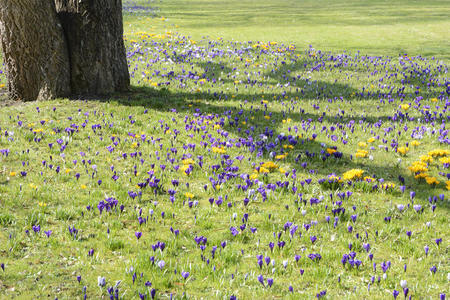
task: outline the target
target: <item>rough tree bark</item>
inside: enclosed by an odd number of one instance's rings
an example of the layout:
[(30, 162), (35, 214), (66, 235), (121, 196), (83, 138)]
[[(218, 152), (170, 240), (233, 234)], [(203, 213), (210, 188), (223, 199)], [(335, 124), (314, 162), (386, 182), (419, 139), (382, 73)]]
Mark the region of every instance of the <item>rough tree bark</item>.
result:
[(25, 100), (48, 99), (67, 95), (71, 93), (77, 95), (101, 95), (129, 89), (129, 74), (123, 37), (122, 0), (0, 0), (0, 29), (1, 41), (7, 73), (9, 94), (11, 98)]
[(21, 0), (0, 0), (0, 33), (3, 52), (3, 59), (7, 70), (8, 90), (10, 98), (15, 99), (28, 100), (45, 99), (70, 95), (70, 79), (68, 53), (62, 27), (58, 19), (55, 9), (55, 4), (51, 1)]
[(72, 92), (76, 94), (102, 94), (125, 90), (129, 88), (129, 75), (123, 39), (122, 0), (55, 0), (57, 11), (63, 26), (68, 44), (71, 69), (71, 82)]

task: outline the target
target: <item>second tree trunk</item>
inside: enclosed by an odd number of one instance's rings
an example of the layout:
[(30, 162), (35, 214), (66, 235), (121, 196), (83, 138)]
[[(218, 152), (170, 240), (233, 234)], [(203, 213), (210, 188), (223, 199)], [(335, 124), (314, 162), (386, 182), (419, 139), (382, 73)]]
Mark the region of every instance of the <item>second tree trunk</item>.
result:
[(122, 5), (121, 0), (56, 0), (56, 10), (62, 23), (68, 44), (71, 75), (71, 88), (73, 94), (105, 94), (129, 89), (129, 75), (123, 39)]

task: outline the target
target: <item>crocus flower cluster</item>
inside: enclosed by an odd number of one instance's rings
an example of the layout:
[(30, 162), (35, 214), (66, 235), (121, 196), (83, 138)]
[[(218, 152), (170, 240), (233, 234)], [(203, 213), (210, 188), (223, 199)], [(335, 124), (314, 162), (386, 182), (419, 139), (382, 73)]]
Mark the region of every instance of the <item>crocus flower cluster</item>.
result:
[[(71, 298), (119, 298), (126, 297), (146, 299), (220, 296), (232, 299), (269, 298), (337, 298), (351, 291), (358, 299), (410, 297), (444, 297), (448, 281), (448, 202), (450, 153), (448, 149), (449, 93), (448, 66), (438, 59), (419, 56), (377, 56), (356, 52), (328, 52), (309, 47), (301, 49), (292, 44), (272, 41), (231, 41), (209, 38), (198, 41), (170, 30), (166, 19), (156, 18), (167, 28), (163, 33), (135, 32), (126, 36), (127, 56), (133, 87), (133, 94), (115, 96), (109, 101), (59, 101), (25, 104), (2, 108), (0, 115), (0, 224), (4, 229), (0, 238), (2, 246), (1, 281), (11, 297), (25, 295), (8, 288), (32, 278), (35, 289), (46, 293), (67, 292)], [(143, 0), (125, 4), (125, 13), (138, 16), (154, 14)], [(49, 270), (69, 270), (60, 277), (40, 275)], [(67, 274), (73, 273), (73, 283), (66, 282)]]

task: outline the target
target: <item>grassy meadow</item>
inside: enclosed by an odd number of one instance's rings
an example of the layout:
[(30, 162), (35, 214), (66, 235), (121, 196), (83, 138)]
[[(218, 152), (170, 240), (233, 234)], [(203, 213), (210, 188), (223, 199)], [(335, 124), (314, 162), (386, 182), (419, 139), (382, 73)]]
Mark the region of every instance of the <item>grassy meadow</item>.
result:
[[(365, 54), (374, 55), (387, 55), (396, 56), (400, 54), (434, 56), (448, 60), (450, 56), (450, 43), (448, 39), (450, 23), (450, 7), (448, 1), (421, 1), (399, 0), (394, 1), (380, 0), (373, 1), (367, 0), (334, 1), (330, 0), (304, 0), (300, 1), (286, 0), (273, 1), (269, 0), (222, 1), (218, 0), (176, 1), (149, 2), (148, 0), (135, 0), (130, 7), (146, 6), (148, 2), (154, 8), (151, 12), (147, 10), (137, 9), (125, 14), (125, 31), (129, 32), (142, 31), (149, 32), (153, 30), (160, 32), (167, 30), (178, 32), (184, 36), (191, 36), (194, 40), (222, 38), (226, 40), (245, 41), (273, 41), (294, 44), (304, 50), (310, 45), (325, 51), (361, 51)], [(165, 22), (158, 23), (147, 16), (151, 15), (165, 18)]]
[[(448, 131), (450, 82), (448, 77), (450, 8), (447, 1), (162, 1), (124, 1), (124, 29), (132, 86), (130, 92), (97, 99), (65, 99), (26, 103), (0, 103), (0, 299), (315, 299), (444, 299), (449, 291), (449, 226), (450, 152)], [(3, 69), (0, 84), (6, 84)]]

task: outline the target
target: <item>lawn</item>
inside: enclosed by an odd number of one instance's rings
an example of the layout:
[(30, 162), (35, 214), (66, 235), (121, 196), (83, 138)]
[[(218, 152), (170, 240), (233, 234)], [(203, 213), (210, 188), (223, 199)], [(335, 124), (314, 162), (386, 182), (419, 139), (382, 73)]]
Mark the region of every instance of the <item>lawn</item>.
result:
[(197, 40), (205, 38), (241, 41), (273, 41), (294, 44), (302, 49), (312, 45), (318, 49), (336, 51), (350, 50), (354, 52), (359, 50), (365, 54), (398, 56), (400, 54), (434, 56), (448, 60), (450, 56), (450, 43), (448, 37), (450, 33), (450, 6), (448, 1), (374, 0), (355, 0), (345, 1), (323, 0), (304, 0), (300, 1), (288, 0), (235, 0), (223, 1), (219, 0), (175, 1), (150, 2), (146, 0), (134, 0), (133, 3), (144, 5), (149, 2), (154, 9), (152, 15), (165, 18), (165, 22), (160, 23), (148, 18), (150, 11), (135, 10), (125, 15), (125, 30), (130, 33), (137, 30), (149, 32), (153, 29), (159, 32), (168, 29)]
[[(255, 299), (338, 299), (388, 299), (408, 297), (415, 299), (442, 299), (448, 292), (450, 265), (448, 260), (450, 167), (449, 122), (448, 33), (450, 7), (444, 1), (199, 1), (124, 1), (124, 24), (132, 91), (98, 99), (61, 99), (50, 101), (0, 104), (0, 298), (117, 299)], [(0, 82), (6, 83), (2, 72)]]

